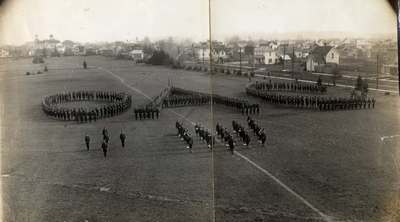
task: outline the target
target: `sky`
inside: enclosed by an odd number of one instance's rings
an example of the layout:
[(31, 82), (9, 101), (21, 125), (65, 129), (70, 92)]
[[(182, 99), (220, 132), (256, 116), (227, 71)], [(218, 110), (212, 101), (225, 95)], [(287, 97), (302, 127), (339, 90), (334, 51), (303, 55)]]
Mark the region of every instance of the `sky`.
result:
[[(153, 40), (168, 37), (190, 38), (196, 41), (208, 39), (208, 26), (209, 4), (208, 0), (115, 0), (111, 1), (99, 0), (8, 0), (0, 6), (0, 44), (21, 44), (28, 41), (32, 41), (37, 34), (40, 39), (47, 38), (52, 33), (56, 39), (63, 40), (67, 39), (82, 42), (121, 41), (140, 39), (146, 36)], [(284, 33), (298, 33), (343, 32), (366, 36), (377, 33), (384, 34), (396, 32), (396, 16), (385, 0), (218, 0), (211, 0), (211, 22), (212, 38), (222, 40), (233, 35), (250, 37), (261, 36), (271, 36)]]

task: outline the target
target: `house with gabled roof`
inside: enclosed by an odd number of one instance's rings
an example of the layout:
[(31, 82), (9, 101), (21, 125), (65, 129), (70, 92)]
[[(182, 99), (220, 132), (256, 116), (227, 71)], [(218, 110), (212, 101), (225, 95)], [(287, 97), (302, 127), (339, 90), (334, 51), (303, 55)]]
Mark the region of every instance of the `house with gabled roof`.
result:
[(330, 46), (317, 46), (313, 48), (313, 49), (310, 53), (307, 58), (306, 67), (307, 71), (315, 71), (317, 66), (324, 66), (328, 64), (339, 64), (339, 52), (334, 47)]

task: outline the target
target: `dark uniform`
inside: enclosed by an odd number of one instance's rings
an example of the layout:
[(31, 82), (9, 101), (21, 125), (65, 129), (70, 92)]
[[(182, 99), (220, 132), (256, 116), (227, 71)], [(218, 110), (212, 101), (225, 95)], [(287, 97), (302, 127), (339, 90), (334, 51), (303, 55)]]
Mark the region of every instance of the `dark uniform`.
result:
[(102, 143), (102, 147), (104, 158), (106, 158), (107, 154), (107, 150), (108, 146), (106, 142), (104, 140)]
[(231, 152), (232, 156), (234, 153), (234, 143), (232, 138), (230, 138), (228, 144), (229, 144), (229, 148)]
[(85, 137), (85, 139), (86, 147), (89, 152), (89, 150), (90, 146), (89, 148), (90, 142), (90, 138), (87, 134)]
[(122, 131), (120, 134), (120, 138), (122, 146), (123, 148), (125, 146), (125, 142), (126, 136)]

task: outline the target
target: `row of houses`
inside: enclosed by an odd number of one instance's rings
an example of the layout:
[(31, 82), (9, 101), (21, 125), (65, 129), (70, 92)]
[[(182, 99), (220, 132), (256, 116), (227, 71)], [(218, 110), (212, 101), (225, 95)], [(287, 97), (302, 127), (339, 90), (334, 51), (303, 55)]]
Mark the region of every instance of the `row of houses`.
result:
[(0, 58), (13, 57), (43, 56), (45, 57), (60, 56), (83, 56), (94, 55), (117, 56), (124, 56), (130, 59), (138, 61), (142, 61), (145, 56), (143, 50), (139, 47), (141, 46), (129, 44), (126, 48), (126, 44), (120, 43), (99, 45), (91, 44), (81, 44), (68, 40), (62, 42), (54, 38), (51, 34), (48, 39), (44, 39), (40, 40), (36, 35), (34, 41), (25, 44), (21, 46), (8, 46), (0, 47)]
[(237, 60), (238, 55), (239, 53), (239, 59), (246, 61), (253, 65), (259, 64), (260, 65), (271, 65), (279, 63), (283, 61), (288, 62), (295, 60), (305, 62), (307, 71), (316, 71), (323, 66), (327, 64), (334, 64), (338, 65), (340, 60), (340, 54), (335, 47), (326, 45), (320, 46), (315, 44), (314, 46), (307, 48), (302, 47), (296, 49), (294, 45), (282, 44), (273, 41), (256, 45), (245, 44), (229, 45), (225, 46), (222, 42), (213, 42), (213, 46), (210, 50), (209, 44), (203, 43), (194, 47), (194, 54), (198, 61), (209, 61), (211, 57), (217, 63), (222, 63), (231, 60)]

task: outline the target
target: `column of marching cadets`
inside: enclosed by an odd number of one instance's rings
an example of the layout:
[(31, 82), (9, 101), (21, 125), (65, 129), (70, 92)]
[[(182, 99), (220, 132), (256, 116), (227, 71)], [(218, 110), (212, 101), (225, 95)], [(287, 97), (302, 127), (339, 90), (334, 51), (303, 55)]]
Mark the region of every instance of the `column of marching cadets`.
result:
[(134, 109), (135, 119), (138, 120), (152, 119), (154, 120), (155, 118), (158, 119), (160, 115), (161, 109), (161, 105), (164, 99), (168, 96), (170, 92), (170, 88), (166, 88), (162, 90), (160, 94), (155, 97), (147, 104), (143, 107), (136, 108)]
[[(217, 122), (216, 127), (216, 135), (220, 142), (227, 146), (233, 155), (236, 143), (234, 137), (239, 137), (242, 141), (244, 146), (248, 147), (251, 140), (250, 133), (246, 131), (244, 127), (237, 122), (236, 121), (232, 121), (233, 134), (227, 128)], [(195, 134), (199, 137), (199, 141), (205, 142), (207, 144), (207, 148), (211, 151), (216, 140), (212, 133), (200, 124), (196, 123), (194, 126)], [(183, 126), (183, 123), (176, 121), (175, 126), (177, 130), (177, 136), (187, 144), (186, 148), (192, 152), (193, 142), (194, 141), (191, 134), (189, 133), (188, 129)], [(254, 135), (257, 136), (258, 141), (263, 147), (266, 141), (266, 135), (263, 128), (256, 124), (255, 120), (248, 116), (247, 118), (247, 122), (249, 129), (253, 131)]]

